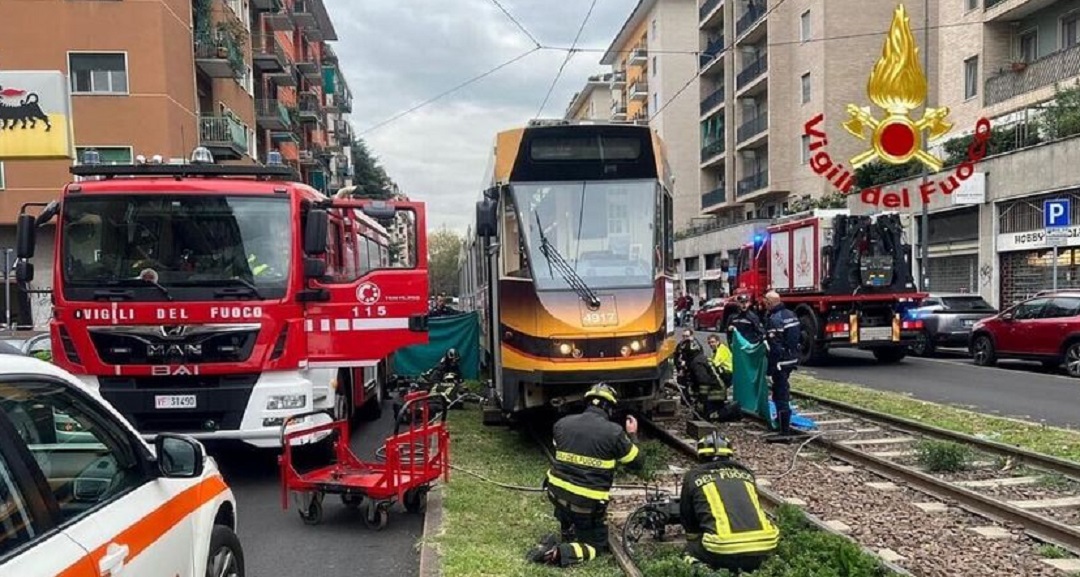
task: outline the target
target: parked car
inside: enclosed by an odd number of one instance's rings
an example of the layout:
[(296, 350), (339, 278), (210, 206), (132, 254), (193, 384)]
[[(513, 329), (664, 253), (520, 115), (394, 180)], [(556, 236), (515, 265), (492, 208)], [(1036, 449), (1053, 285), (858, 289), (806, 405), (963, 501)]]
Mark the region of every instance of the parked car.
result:
[(5, 346), (0, 355), (0, 512), (0, 575), (122, 575), (160, 577), (216, 575), (244, 577), (243, 551), (237, 535), (236, 499), (199, 441), (181, 435), (159, 434), (151, 445), (144, 442), (132, 426), (99, 395), (61, 368)]
[(693, 327), (695, 331), (708, 330), (722, 331), (725, 327), (724, 308), (727, 299), (723, 298), (713, 298), (705, 301), (699, 309), (693, 314)]
[(917, 356), (932, 356), (938, 347), (968, 347), (972, 328), (976, 322), (997, 314), (995, 308), (978, 295), (959, 293), (932, 293), (921, 302), (919, 308), (911, 310), (911, 314), (922, 320), (924, 329), (910, 349)]
[(1005, 358), (1040, 361), (1048, 368), (1058, 368), (1063, 362), (1067, 372), (1071, 377), (1080, 377), (1080, 291), (1072, 290), (1050, 293), (1023, 301), (989, 318), (976, 322), (972, 330), (970, 352), (976, 364), (982, 366), (990, 366)]

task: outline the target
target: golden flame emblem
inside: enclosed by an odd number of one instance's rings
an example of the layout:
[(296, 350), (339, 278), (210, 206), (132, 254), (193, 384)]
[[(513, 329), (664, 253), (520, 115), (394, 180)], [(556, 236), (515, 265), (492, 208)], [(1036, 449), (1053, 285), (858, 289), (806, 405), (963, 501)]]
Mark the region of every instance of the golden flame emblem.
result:
[(851, 166), (857, 168), (876, 159), (895, 165), (907, 163), (914, 158), (926, 165), (933, 173), (941, 170), (944, 161), (923, 149), (922, 132), (928, 131), (927, 142), (932, 143), (948, 133), (952, 126), (947, 120), (949, 112), (948, 107), (926, 108), (921, 119), (915, 121), (911, 116), (911, 111), (923, 105), (927, 96), (927, 80), (919, 62), (920, 51), (916, 43), (905, 8), (901, 3), (896, 9), (880, 58), (875, 65), (868, 81), (867, 90), (870, 100), (886, 112), (885, 118), (879, 121), (872, 113), (870, 108), (849, 104), (846, 109), (850, 118), (842, 125), (848, 132), (862, 140), (866, 140), (869, 131), (871, 149), (852, 158)]

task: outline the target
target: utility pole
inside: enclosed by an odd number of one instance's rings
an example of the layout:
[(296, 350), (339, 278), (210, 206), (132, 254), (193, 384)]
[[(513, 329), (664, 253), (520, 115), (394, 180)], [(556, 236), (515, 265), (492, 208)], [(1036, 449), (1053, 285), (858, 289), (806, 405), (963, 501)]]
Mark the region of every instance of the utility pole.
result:
[[(929, 290), (929, 281), (927, 277), (929, 254), (929, 216), (928, 203), (924, 200), (921, 207), (920, 246), (921, 255), (919, 268), (920, 274), (920, 290), (925, 292)], [(924, 0), (923, 60), (924, 73), (929, 81), (929, 8), (930, 4), (929, 0)], [(928, 171), (925, 163), (922, 163), (922, 185), (926, 184), (928, 180)], [(923, 143), (927, 142), (925, 138), (929, 133), (928, 129), (924, 133)], [(924, 106), (924, 110), (929, 107), (928, 101)]]

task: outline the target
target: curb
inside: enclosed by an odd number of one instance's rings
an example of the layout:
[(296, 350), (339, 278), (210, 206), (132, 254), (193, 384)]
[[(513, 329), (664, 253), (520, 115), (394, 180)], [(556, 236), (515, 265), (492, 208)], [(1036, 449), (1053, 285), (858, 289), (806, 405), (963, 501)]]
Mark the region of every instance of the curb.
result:
[(434, 486), (428, 494), (424, 522), (424, 527), (421, 539), (421, 547), (418, 577), (439, 577), (441, 572), (439, 555), (435, 546), (431, 541), (438, 533), (441, 528), (443, 516), (442, 495), (442, 484)]

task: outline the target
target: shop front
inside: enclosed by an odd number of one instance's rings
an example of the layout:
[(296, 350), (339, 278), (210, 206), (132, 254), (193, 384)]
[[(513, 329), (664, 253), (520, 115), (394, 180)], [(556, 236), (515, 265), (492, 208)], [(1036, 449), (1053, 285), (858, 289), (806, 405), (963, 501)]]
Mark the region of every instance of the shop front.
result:
[[(996, 249), (998, 253), (1000, 288), (1000, 304), (1002, 308), (1035, 295), (1039, 291), (1053, 289), (1054, 249), (1047, 239), (1043, 225), (1043, 202), (1048, 199), (1067, 198), (1071, 199), (1071, 222), (1080, 223), (1080, 192), (1071, 191), (1062, 193), (1047, 194), (1001, 203), (999, 214), (999, 233), (996, 239)], [(1072, 226), (1067, 231), (1067, 238), (1057, 250), (1057, 289), (1080, 289), (1080, 226)]]
[(979, 206), (970, 206), (933, 213), (929, 216), (928, 245), (929, 260), (922, 274), (927, 281), (923, 289), (936, 293), (979, 293)]

